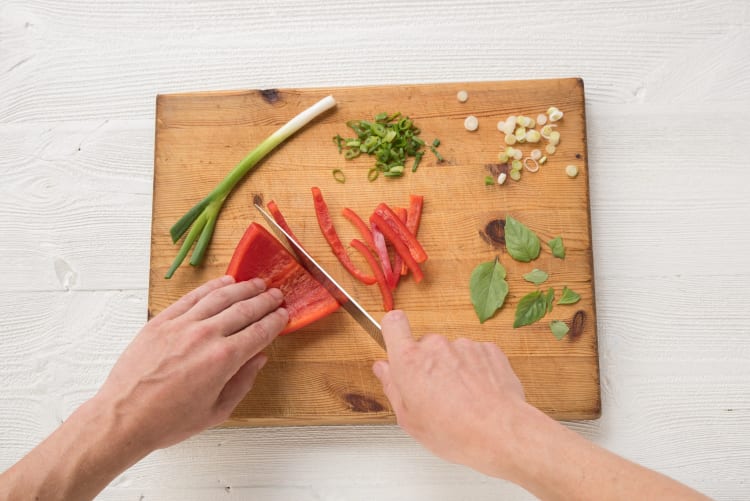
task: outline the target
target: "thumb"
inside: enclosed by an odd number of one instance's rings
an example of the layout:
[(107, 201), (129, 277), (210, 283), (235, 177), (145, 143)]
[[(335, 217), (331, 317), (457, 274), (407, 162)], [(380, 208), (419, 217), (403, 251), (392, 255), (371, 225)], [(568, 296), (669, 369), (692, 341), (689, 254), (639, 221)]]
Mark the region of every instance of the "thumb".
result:
[(387, 313), (381, 320), (382, 333), (385, 341), (389, 359), (393, 360), (394, 356), (399, 354), (406, 346), (415, 342), (412, 336), (411, 330), (407, 316), (402, 310), (394, 310)]
[(259, 372), (268, 360), (268, 357), (264, 353), (259, 353), (247, 361), (230, 379), (226, 384), (217, 399), (216, 408), (218, 414), (221, 422), (227, 419), (234, 409), (251, 389)]

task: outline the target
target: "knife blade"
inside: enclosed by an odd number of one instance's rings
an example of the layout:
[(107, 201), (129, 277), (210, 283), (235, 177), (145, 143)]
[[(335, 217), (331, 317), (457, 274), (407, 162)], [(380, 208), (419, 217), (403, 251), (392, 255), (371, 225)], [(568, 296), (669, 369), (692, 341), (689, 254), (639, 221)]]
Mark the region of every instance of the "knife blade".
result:
[(386, 348), (380, 325), (344, 288), (340, 286), (324, 268), (299, 244), (258, 204), (253, 204), (283, 244), (294, 250), (299, 259), (300, 264), (327, 290), (338, 300), (341, 305), (378, 344), (386, 351)]

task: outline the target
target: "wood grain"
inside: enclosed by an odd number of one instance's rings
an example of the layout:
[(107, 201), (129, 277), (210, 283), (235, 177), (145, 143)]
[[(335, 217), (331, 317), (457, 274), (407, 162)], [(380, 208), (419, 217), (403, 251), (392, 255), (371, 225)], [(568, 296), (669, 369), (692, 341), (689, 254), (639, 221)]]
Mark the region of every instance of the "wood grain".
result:
[[(151, 263), (149, 310), (152, 316), (207, 279), (223, 274), (240, 236), (250, 222), (259, 220), (250, 200), (276, 200), (299, 239), (377, 318), (383, 314), (378, 288), (361, 286), (345, 273), (321, 236), (312, 206), (310, 186), (321, 186), (344, 243), (358, 235), (339, 213), (348, 206), (366, 218), (379, 201), (405, 206), (410, 192), (426, 196), (420, 239), (431, 258), (423, 265), (427, 279), (419, 285), (408, 279), (397, 289), (396, 306), (407, 311), (417, 336), (436, 330), (452, 338), (463, 336), (500, 344), (523, 383), (530, 402), (560, 420), (598, 417), (600, 408), (588, 194), (583, 82), (577, 79), (559, 80), (468, 83), (323, 89), (222, 92), (162, 95), (157, 99)], [(370, 365), (384, 354), (342, 310), (324, 321), (275, 342), (269, 352), (271, 360), (252, 392), (236, 410), (229, 425), (279, 425), (393, 422), (393, 414)], [(330, 92), (337, 100), (338, 106), (276, 150), (243, 182), (225, 206), (203, 267), (179, 269), (172, 280), (162, 278), (177, 251), (168, 236), (169, 227), (223, 177), (240, 158), (288, 119)], [(417, 171), (397, 180), (379, 179), (371, 184), (365, 177), (373, 159), (361, 157), (350, 163), (344, 160), (330, 140), (337, 132), (346, 135), (346, 120), (368, 118), (383, 110), (411, 116), (427, 141), (439, 136), (444, 164), (427, 154)], [(483, 186), (488, 164), (495, 163), (503, 137), (496, 128), (497, 121), (512, 114), (536, 116), (554, 104), (566, 112), (558, 128), (563, 138), (558, 150), (538, 174), (527, 173), (519, 183), (510, 181), (502, 186)], [(558, 343), (550, 334), (547, 319), (525, 329), (511, 330), (513, 312), (521, 296), (535, 289), (521, 277), (535, 266), (548, 271), (552, 277), (543, 287), (556, 287), (558, 298), (564, 284), (579, 292), (583, 299), (577, 306), (559, 307), (551, 316), (570, 323), (573, 335)], [(565, 260), (555, 259), (547, 249), (534, 263), (518, 263), (509, 258), (502, 245), (488, 237), (488, 226), (510, 214), (534, 229), (544, 243), (561, 234), (567, 249)], [(476, 264), (493, 259), (500, 255), (509, 275), (510, 292), (507, 304), (493, 320), (479, 325), (468, 296), (469, 277)], [(480, 129), (473, 134), (463, 129), (463, 119), (470, 113), (481, 119)], [(572, 180), (563, 173), (568, 163), (578, 164), (582, 175)], [(347, 175), (346, 185), (334, 182), (331, 169), (340, 167)], [(454, 97), (458, 89), (468, 90), (471, 99), (464, 105)]]

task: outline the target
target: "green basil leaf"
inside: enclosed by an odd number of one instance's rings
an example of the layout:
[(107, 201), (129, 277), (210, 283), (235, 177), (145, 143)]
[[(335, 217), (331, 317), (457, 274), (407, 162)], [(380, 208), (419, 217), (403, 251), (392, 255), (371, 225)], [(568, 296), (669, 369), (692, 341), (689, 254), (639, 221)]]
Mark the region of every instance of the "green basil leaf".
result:
[(544, 282), (548, 279), (548, 274), (541, 270), (537, 269), (533, 269), (532, 271), (522, 276), (526, 281), (536, 284), (534, 285), (539, 285)]
[(553, 320), (555, 321), (550, 322), (550, 328), (553, 334), (557, 340), (561, 340), (569, 331), (569, 327), (565, 322), (557, 320)]
[(497, 310), (502, 306), (508, 293), (508, 283), (505, 281), (506, 273), (505, 269), (496, 257), (494, 261), (485, 262), (476, 266), (472, 273), (470, 280), (470, 291), (472, 303), (481, 323), (492, 317)]
[(577, 303), (580, 299), (580, 295), (571, 290), (566, 286), (564, 286), (560, 300), (558, 302), (559, 305), (564, 305), (573, 304)]
[(551, 312), (553, 308), (554, 298), (554, 291), (552, 287), (550, 287), (547, 292), (546, 297), (545, 295), (546, 307), (546, 313), (550, 313)]
[(547, 312), (547, 300), (545, 295), (539, 289), (526, 295), (520, 300), (515, 313), (515, 319), (513, 327), (516, 328), (532, 324), (542, 318)]
[(510, 216), (507, 216), (504, 231), (505, 235), (506, 247), (512, 258), (518, 261), (527, 262), (537, 258), (540, 252), (540, 242), (538, 237), (526, 226)]
[(565, 259), (565, 248), (561, 237), (556, 237), (548, 242), (549, 247), (550, 246), (553, 256), (561, 259)]

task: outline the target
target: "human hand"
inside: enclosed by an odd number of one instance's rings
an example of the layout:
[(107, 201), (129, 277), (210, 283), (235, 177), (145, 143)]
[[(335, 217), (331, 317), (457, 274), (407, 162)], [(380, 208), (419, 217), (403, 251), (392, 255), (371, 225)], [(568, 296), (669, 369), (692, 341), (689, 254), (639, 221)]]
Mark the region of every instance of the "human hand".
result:
[(373, 367), (396, 414), (398, 423), (403, 429), (435, 454), (447, 460), (466, 465), (484, 473), (511, 479), (517, 470), (515, 449), (520, 447), (518, 435), (527, 415), (536, 411), (525, 402), (523, 389), (504, 354), (495, 344), (475, 342), (464, 338), (451, 341), (442, 336), (430, 334), (417, 341), (413, 339), (408, 320), (402, 311), (391, 311), (382, 320), (382, 328), (387, 347), (389, 361), (377, 361)]
[(175, 444), (206, 428), (223, 422), (249, 390), (267, 358), (261, 351), (275, 339), (288, 322), (288, 312), (280, 306), (284, 298), (278, 289), (265, 290), (265, 283), (260, 279), (237, 283), (229, 275), (211, 281), (189, 293), (148, 322), (117, 361), (104, 385), (94, 399), (101, 407), (114, 409), (120, 429), (144, 448), (145, 452)]

